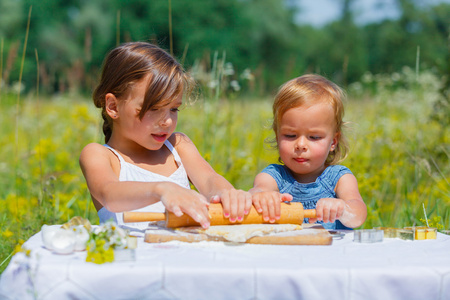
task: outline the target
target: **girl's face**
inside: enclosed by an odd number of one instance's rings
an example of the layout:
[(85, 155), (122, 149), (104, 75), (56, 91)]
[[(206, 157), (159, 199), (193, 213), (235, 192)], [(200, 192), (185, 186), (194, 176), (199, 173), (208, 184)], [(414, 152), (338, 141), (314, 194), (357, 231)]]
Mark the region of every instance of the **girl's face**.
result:
[(149, 150), (159, 150), (167, 139), (169, 138), (176, 128), (178, 117), (178, 110), (182, 103), (182, 95), (173, 101), (165, 105), (160, 106), (158, 105), (147, 111), (142, 119), (138, 118), (143, 103), (147, 85), (147, 80), (141, 80), (132, 87), (128, 97), (125, 101), (120, 101), (118, 105), (119, 117), (114, 127), (114, 131), (119, 130), (121, 135), (126, 139), (136, 144)]
[(303, 106), (292, 108), (286, 111), (279, 122), (277, 141), (280, 157), (283, 162), (292, 172), (296, 180), (303, 183), (314, 182), (325, 168), (325, 162), (328, 156), (329, 152), (334, 150), (337, 144), (339, 135), (336, 131), (335, 126), (334, 112), (331, 106), (326, 103), (320, 103), (309, 106)]

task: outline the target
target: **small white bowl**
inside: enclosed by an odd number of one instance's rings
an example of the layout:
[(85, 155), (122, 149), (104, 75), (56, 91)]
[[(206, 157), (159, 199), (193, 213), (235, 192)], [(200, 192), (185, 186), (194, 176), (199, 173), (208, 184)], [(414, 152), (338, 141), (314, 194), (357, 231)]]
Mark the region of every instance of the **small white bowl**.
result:
[(58, 225), (43, 225), (41, 229), (41, 232), (43, 243), (45, 247), (46, 248), (51, 251), (53, 250), (51, 242), (55, 234), (60, 228), (60, 226)]
[(86, 246), (87, 242), (88, 241), (90, 236), (88, 231), (87, 230), (84, 225), (76, 225), (78, 226), (73, 226), (68, 230), (71, 230), (75, 235), (75, 251), (82, 251), (86, 250)]
[(52, 236), (51, 243), (52, 251), (57, 254), (70, 254), (74, 252), (75, 248), (76, 240), (76, 236), (74, 232), (70, 230), (66, 230), (61, 228), (57, 230), (53, 237)]

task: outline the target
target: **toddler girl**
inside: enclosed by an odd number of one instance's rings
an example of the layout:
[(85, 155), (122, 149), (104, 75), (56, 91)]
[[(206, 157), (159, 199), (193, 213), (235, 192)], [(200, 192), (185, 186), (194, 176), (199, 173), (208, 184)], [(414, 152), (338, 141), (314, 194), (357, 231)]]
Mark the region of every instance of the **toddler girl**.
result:
[[(106, 144), (91, 143), (82, 150), (80, 157), (80, 165), (86, 180), (95, 207), (101, 223), (111, 218), (123, 227), (142, 230), (146, 228), (146, 223), (123, 223), (123, 211), (139, 211), (162, 212), (166, 209), (178, 216), (186, 213), (205, 228), (209, 227), (208, 199), (222, 202), (225, 217), (233, 222), (242, 220), (251, 207), (251, 195), (247, 192), (237, 190), (224, 178), (215, 172), (209, 164), (204, 160), (191, 140), (183, 133), (175, 132), (179, 108), (182, 104), (183, 95), (192, 91), (192, 80), (175, 59), (162, 49), (149, 43), (135, 42), (125, 44), (113, 49), (105, 59), (100, 82), (93, 95), (94, 104), (101, 109), (104, 122), (103, 128)], [(190, 182), (196, 187), (199, 192), (190, 189)]]
[(273, 106), (274, 119), (273, 124), (281, 164), (271, 164), (255, 177), (254, 186), (250, 191), (253, 195), (253, 204), (266, 221), (275, 222), (280, 216), (280, 201), (287, 201), (301, 202), (305, 209), (316, 209), (317, 218), (308, 220), (310, 223), (318, 221), (327, 229), (354, 228), (362, 225), (366, 218), (367, 212), (366, 206), (359, 192), (356, 178), (349, 169), (337, 164), (345, 158), (348, 147), (342, 133), (344, 109), (342, 99), (344, 95), (342, 91), (337, 85), (318, 75), (305, 75), (289, 81), (282, 86), (276, 96)]

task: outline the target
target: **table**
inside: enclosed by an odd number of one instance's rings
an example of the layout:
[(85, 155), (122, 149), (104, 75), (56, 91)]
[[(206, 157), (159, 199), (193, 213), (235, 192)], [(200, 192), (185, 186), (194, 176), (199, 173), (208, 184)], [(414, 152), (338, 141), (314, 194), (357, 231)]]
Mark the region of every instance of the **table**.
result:
[(0, 280), (0, 299), (7, 299), (217, 299), (422, 299), (450, 299), (450, 236), (439, 233), (436, 240), (408, 241), (397, 239), (385, 239), (381, 243), (365, 244), (353, 242), (353, 232), (347, 232), (342, 240), (334, 240), (332, 246), (310, 246), (240, 245), (231, 245), (220, 242), (203, 242), (190, 244), (175, 241), (161, 244), (149, 244), (140, 239), (136, 251), (136, 261), (123, 261), (99, 265), (85, 262), (86, 252), (79, 252), (69, 255), (56, 255), (43, 248), (40, 232), (31, 237), (24, 245), (32, 250), (29, 258), (22, 253), (15, 254)]

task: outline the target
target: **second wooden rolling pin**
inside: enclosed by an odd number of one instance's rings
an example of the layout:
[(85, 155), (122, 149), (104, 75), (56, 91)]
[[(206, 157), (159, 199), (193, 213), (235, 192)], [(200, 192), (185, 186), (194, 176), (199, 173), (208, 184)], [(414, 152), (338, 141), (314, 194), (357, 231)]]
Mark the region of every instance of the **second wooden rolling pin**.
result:
[[(281, 203), (281, 218), (274, 223), (266, 222), (263, 219), (262, 214), (259, 214), (253, 206), (249, 214), (245, 216), (242, 222), (237, 222), (233, 223), (223, 216), (222, 204), (210, 204), (209, 209), (209, 213), (211, 217), (210, 225), (228, 225), (251, 224), (302, 224), (304, 218), (316, 218), (316, 213), (315, 209), (304, 210), (302, 204), (298, 202), (295, 203)], [(124, 223), (136, 222), (165, 221), (165, 226), (168, 228), (173, 228), (191, 226), (198, 226), (199, 224), (186, 214), (185, 214), (180, 217), (175, 216), (173, 213), (165, 211), (167, 213), (137, 212), (123, 212)]]

